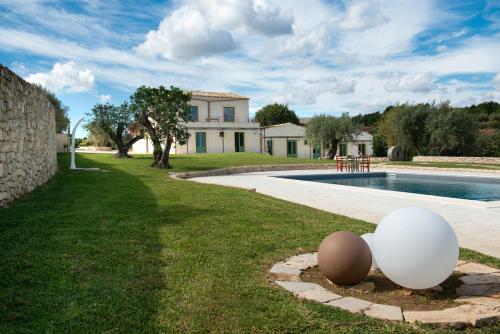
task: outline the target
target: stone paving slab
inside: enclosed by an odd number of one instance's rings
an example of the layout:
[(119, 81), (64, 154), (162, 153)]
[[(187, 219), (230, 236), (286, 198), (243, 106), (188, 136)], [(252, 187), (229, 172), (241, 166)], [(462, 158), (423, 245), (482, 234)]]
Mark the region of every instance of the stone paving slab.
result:
[(312, 289), (298, 292), (297, 295), (299, 298), (314, 301), (320, 303), (326, 303), (330, 301), (342, 298), (342, 296), (340, 295), (335, 294), (323, 288), (319, 289), (315, 288), (316, 289)]
[(458, 295), (477, 296), (482, 296), (489, 297), (500, 298), (500, 285), (496, 284), (477, 284), (475, 285), (463, 285), (457, 288), (456, 291)]
[(455, 268), (455, 271), (469, 275), (478, 274), (484, 274), (495, 273), (500, 272), (500, 269), (493, 268), (482, 264), (474, 263), (465, 263), (467, 264), (460, 265)]
[(500, 273), (492, 273), (490, 274), (482, 274), (466, 275), (459, 278), (463, 283), (468, 285), (485, 284), (500, 284)]
[(369, 308), (364, 311), (364, 314), (376, 318), (384, 320), (403, 321), (403, 314), (401, 308), (397, 306), (378, 304), (372, 304)]
[(300, 277), (301, 273), (301, 270), (287, 266), (282, 263), (276, 263), (270, 270), (271, 275), (272, 275), (275, 280), (286, 281), (301, 281)]
[(496, 298), (487, 297), (469, 296), (462, 296), (454, 300), (457, 302), (460, 302), (478, 305), (490, 306), (498, 308), (500, 311), (500, 299)]
[(315, 289), (319, 289), (323, 288), (320, 285), (312, 283), (304, 282), (284, 281), (275, 281), (275, 283), (287, 290), (293, 293), (296, 293), (308, 290)]
[(337, 299), (329, 302), (324, 305), (327, 305), (337, 307), (351, 312), (354, 313), (361, 313), (372, 305), (372, 303), (367, 301), (352, 297), (344, 297), (346, 298)]
[(464, 305), (458, 307), (435, 311), (407, 311), (403, 312), (405, 321), (412, 323), (427, 323), (446, 327), (450, 327), (458, 329), (473, 325), (474, 318), (473, 311), (474, 310), (472, 305)]
[(374, 291), (375, 287), (375, 284), (372, 282), (360, 282), (360, 283), (353, 285), (349, 286), (349, 288), (356, 290), (365, 291), (369, 292)]
[(317, 265), (317, 253), (306, 253), (296, 256), (294, 256), (288, 259), (285, 263), (288, 266), (302, 270), (304, 270)]

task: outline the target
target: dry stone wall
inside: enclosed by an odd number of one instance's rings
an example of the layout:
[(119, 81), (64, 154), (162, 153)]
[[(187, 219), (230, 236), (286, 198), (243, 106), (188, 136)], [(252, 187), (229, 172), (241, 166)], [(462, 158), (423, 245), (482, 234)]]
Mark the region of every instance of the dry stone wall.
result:
[(463, 157), (441, 156), (417, 156), (413, 157), (413, 162), (437, 162), (460, 163), (483, 163), (496, 164), (500, 164), (500, 157)]
[(42, 91), (38, 88), (30, 84), (4, 66), (0, 65), (0, 207), (4, 206), (9, 202), (31, 191), (36, 187), (46, 182), (57, 170), (55, 119), (54, 110)]

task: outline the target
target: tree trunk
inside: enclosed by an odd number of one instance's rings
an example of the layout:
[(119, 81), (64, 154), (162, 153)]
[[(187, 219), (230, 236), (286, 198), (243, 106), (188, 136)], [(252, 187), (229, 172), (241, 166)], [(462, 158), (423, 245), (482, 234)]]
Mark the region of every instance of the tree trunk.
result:
[(118, 150), (118, 152), (113, 156), (116, 158), (132, 158), (128, 153), (128, 152), (134, 143), (141, 139), (145, 138), (144, 137), (143, 135), (140, 135), (133, 138), (126, 143), (125, 143), (120, 147), (119, 145)]
[(164, 149), (161, 156), (160, 163), (158, 166), (158, 168), (165, 168), (169, 169), (172, 168), (170, 164), (169, 163), (169, 156), (170, 150), (173, 140), (173, 138), (169, 136), (166, 140)]
[(107, 131), (109, 136), (113, 141), (117, 147), (117, 153), (115, 153), (113, 157), (116, 158), (131, 158), (128, 154), (128, 150), (125, 146), (123, 142), (123, 137), (122, 135), (123, 127), (121, 124), (116, 127), (116, 132), (111, 131)]
[(116, 158), (131, 158), (131, 157), (128, 153), (128, 147), (122, 146), (123, 147), (118, 147), (118, 151), (115, 153), (113, 157)]
[(328, 150), (327, 155), (329, 159), (334, 159), (336, 155), (339, 141), (330, 141), (328, 148)]

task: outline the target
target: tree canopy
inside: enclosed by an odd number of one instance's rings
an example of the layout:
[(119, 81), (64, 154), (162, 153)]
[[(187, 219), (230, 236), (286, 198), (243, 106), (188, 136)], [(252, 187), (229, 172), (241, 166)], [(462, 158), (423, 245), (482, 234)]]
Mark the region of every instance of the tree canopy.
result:
[(335, 157), (339, 143), (347, 140), (351, 140), (360, 133), (359, 125), (353, 122), (347, 113), (346, 113), (339, 117), (324, 114), (313, 117), (307, 125), (306, 130), (306, 137), (309, 142), (314, 145), (322, 144), (326, 149), (328, 157), (332, 159)]
[(108, 103), (104, 104), (96, 104), (88, 115), (91, 116), (90, 127), (99, 128), (103, 132), (116, 144), (118, 151), (114, 157), (123, 158), (129, 157), (128, 152), (133, 144), (144, 137), (142, 131), (133, 124), (135, 124), (134, 115), (128, 103), (124, 102), (119, 107)]
[(283, 104), (274, 103), (266, 106), (257, 111), (255, 115), (255, 120), (261, 124), (259, 125), (266, 126), (287, 123), (299, 124), (299, 120), (297, 116), (294, 111), (290, 110), (287, 105)]
[(68, 128), (69, 123), (69, 119), (68, 115), (69, 107), (63, 104), (56, 96), (53, 92), (42, 86), (37, 85), (45, 94), (47, 98), (53, 107), (55, 111), (55, 119), (56, 133), (61, 133)]
[[(180, 144), (185, 144), (189, 136), (186, 125), (189, 117), (190, 107), (189, 102), (192, 94), (184, 92), (180, 89), (171, 85), (169, 89), (162, 86), (156, 88), (152, 87), (140, 86), (131, 97), (131, 107), (138, 122), (144, 126), (150, 137), (153, 144), (153, 166), (160, 168), (171, 168), (169, 161), (169, 154), (174, 138)], [(162, 141), (165, 145), (162, 147)]]

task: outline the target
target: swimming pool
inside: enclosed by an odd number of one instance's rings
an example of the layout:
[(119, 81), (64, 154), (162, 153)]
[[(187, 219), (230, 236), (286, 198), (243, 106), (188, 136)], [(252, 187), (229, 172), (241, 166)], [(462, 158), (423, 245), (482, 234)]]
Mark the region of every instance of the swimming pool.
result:
[(431, 195), (463, 199), (486, 201), (486, 202), (500, 200), (500, 178), (451, 176), (396, 173), (376, 172), (378, 173), (321, 174), (304, 175), (278, 176), (283, 178), (350, 186), (413, 193)]

